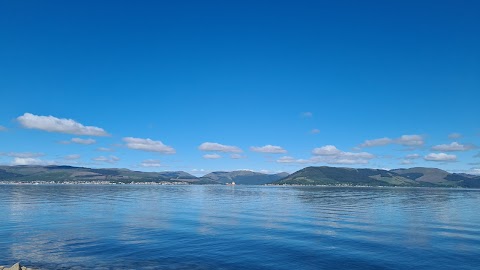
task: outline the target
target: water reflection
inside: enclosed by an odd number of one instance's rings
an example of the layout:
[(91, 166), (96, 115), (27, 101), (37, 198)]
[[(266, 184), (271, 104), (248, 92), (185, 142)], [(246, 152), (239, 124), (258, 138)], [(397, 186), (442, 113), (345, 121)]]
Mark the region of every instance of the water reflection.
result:
[(47, 269), (246, 269), (319, 269), (323, 268), (376, 269), (463, 269), (474, 269), (479, 262), (478, 247), (480, 243), (480, 216), (476, 212), (480, 199), (480, 190), (384, 188), (266, 187), (244, 186), (90, 186), (86, 185), (72, 186), (0, 186), (0, 190), (5, 196), (0, 208), (3, 218), (0, 222), (0, 264), (8, 264), (18, 260)]

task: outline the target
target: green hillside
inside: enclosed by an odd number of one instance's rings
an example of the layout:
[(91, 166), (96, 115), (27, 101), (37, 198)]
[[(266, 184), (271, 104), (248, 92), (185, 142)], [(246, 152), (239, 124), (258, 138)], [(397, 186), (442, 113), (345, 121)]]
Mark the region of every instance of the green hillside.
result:
[(462, 174), (454, 174), (435, 168), (419, 168), (391, 170), (391, 171), (376, 169), (362, 169), (344, 168), (321, 166), (323, 167), (308, 167), (300, 170), (292, 174), (287, 177), (273, 183), (279, 185), (285, 184), (290, 185), (335, 185), (362, 186), (406, 186), (419, 187), (423, 186), (480, 188), (480, 176), (475, 176)]
[(270, 183), (278, 180), (288, 176), (288, 173), (268, 174), (261, 173), (250, 171), (242, 170), (237, 171), (225, 172), (213, 172), (206, 175), (200, 178), (202, 180), (209, 180), (217, 183), (224, 184), (234, 182), (237, 184), (246, 185), (261, 185)]
[(121, 182), (125, 183), (134, 182), (160, 182), (164, 181), (171, 182), (194, 182), (198, 180), (196, 177), (185, 172), (145, 172), (133, 171), (126, 169), (96, 169), (80, 167), (64, 166), (0, 166), (0, 181), (14, 181), (21, 182), (44, 181), (64, 182), (69, 181), (98, 181)]
[(275, 184), (311, 185), (340, 185), (363, 186), (421, 186), (416, 182), (386, 170), (370, 169), (364, 169), (342, 168), (321, 166), (323, 167), (308, 167), (298, 171), (274, 183)]

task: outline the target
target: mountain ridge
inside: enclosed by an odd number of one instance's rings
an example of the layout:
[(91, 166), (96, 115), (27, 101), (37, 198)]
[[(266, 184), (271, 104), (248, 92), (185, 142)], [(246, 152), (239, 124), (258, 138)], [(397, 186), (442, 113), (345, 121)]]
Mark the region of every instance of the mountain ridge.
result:
[(47, 166), (31, 165), (19, 165), (15, 166), (0, 166), (0, 182), (51, 182), (58, 183), (73, 182), (92, 183), (96, 182), (125, 183), (140, 183), (145, 182), (166, 183), (201, 184), (225, 184), (233, 182), (242, 185), (311, 185), (334, 186), (390, 186), (413, 187), (453, 187), (480, 188), (480, 176), (461, 173), (452, 173), (436, 168), (416, 167), (387, 170), (379, 169), (318, 166), (306, 167), (291, 174), (286, 173), (268, 174), (246, 170), (228, 171), (217, 171), (198, 177), (183, 171), (145, 172), (119, 168), (92, 168), (63, 165), (51, 165)]
[(358, 169), (342, 167), (331, 167), (325, 166), (315, 167), (311, 166), (302, 169), (278, 181), (271, 183), (275, 185), (332, 185), (337, 186), (341, 185), (350, 186), (397, 186), (426, 187), (457, 187), (480, 188), (480, 176), (462, 174), (450, 173), (441, 169), (433, 168), (416, 167), (412, 168), (387, 170), (362, 168)]

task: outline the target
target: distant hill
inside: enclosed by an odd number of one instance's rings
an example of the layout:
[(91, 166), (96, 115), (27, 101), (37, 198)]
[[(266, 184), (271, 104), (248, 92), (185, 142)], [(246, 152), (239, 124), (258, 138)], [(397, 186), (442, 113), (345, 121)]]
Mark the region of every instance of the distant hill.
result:
[(256, 185), (270, 183), (278, 180), (287, 176), (287, 173), (273, 174), (266, 174), (248, 171), (218, 172), (210, 173), (200, 178), (194, 176), (188, 173), (181, 171), (149, 172), (132, 171), (127, 169), (107, 168), (91, 168), (68, 166), (0, 166), (0, 181), (11, 181), (22, 182), (45, 181), (64, 182), (73, 181), (92, 182), (97, 181), (121, 182), (125, 183), (136, 182), (188, 182), (194, 184), (223, 184), (234, 181), (238, 184), (251, 185)]
[(142, 172), (125, 169), (107, 168), (109, 169), (97, 169), (80, 167), (66, 166), (0, 166), (0, 181), (16, 181), (20, 182), (45, 181), (54, 181), (58, 182), (73, 181), (92, 181), (129, 182), (159, 182), (163, 181), (174, 182), (193, 182), (198, 181), (197, 177), (182, 171), (162, 172)]
[(433, 168), (417, 167), (406, 169), (396, 169), (390, 171), (398, 174), (410, 179), (421, 182), (426, 182), (430, 183), (439, 184), (446, 183), (447, 180), (445, 179), (450, 173), (441, 169)]
[(459, 187), (480, 188), (480, 176), (476, 176), (461, 174), (453, 174), (439, 169), (431, 168), (418, 168), (389, 170), (391, 171), (376, 169), (362, 169), (344, 168), (321, 166), (323, 167), (307, 167), (292, 174), (287, 177), (273, 183), (273, 184), (312, 185), (341, 185), (364, 186), (411, 186), (415, 187), (424, 186), (453, 187)]
[(274, 184), (285, 184), (308, 185), (338, 185), (371, 186), (420, 186), (422, 185), (413, 180), (401, 176), (395, 173), (389, 171), (376, 169), (362, 169), (344, 168), (321, 166), (323, 167), (307, 167), (292, 174), (285, 178), (273, 183)]
[(200, 178), (200, 180), (208, 181), (209, 180), (217, 183), (224, 184), (234, 182), (237, 184), (246, 185), (261, 185), (271, 183), (288, 176), (288, 173), (268, 174), (243, 170), (238, 171), (224, 172), (213, 172), (206, 175)]
[(477, 176), (465, 174), (460, 174), (450, 173), (436, 168), (414, 167), (416, 168), (404, 169), (396, 169), (391, 171), (393, 172), (418, 182), (430, 183), (436, 185), (441, 186), (464, 187), (476, 188), (480, 188), (480, 176)]
[(424, 168), (420, 167), (405, 169), (384, 170), (363, 168), (361, 169), (321, 166), (322, 167), (307, 167), (289, 175), (288, 173), (268, 174), (243, 170), (227, 172), (213, 172), (199, 178), (182, 171), (148, 172), (144, 172), (113, 168), (91, 168), (67, 166), (0, 166), (0, 181), (25, 182), (43, 181), (60, 183), (65, 182), (97, 182), (104, 181), (116, 183), (147, 182), (178, 182), (196, 184), (223, 184), (233, 182), (242, 185), (261, 185), (266, 184), (281, 185), (285, 184), (290, 185), (368, 186), (443, 187), (457, 187), (480, 188), (480, 176), (451, 173), (435, 168)]

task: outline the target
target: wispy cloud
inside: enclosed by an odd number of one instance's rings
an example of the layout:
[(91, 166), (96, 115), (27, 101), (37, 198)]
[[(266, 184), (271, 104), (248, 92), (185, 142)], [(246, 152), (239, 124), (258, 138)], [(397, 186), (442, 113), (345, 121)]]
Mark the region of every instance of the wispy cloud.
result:
[(112, 155), (108, 157), (104, 156), (101, 156), (93, 158), (92, 159), (93, 161), (107, 163), (114, 164), (112, 163), (116, 163), (121, 159), (115, 156)]
[(211, 151), (229, 153), (239, 153), (243, 152), (239, 147), (235, 146), (225, 145), (217, 143), (209, 142), (204, 142), (197, 148), (201, 151)]
[(74, 143), (79, 144), (89, 145), (97, 143), (96, 142), (96, 140), (89, 138), (89, 139), (73, 138), (70, 140)]
[(5, 131), (7, 131), (7, 128), (3, 126), (0, 125), (0, 132)]
[(473, 168), (468, 171), (466, 172), (469, 174), (476, 175), (480, 175), (480, 168)]
[(52, 116), (43, 116), (35, 115), (30, 113), (26, 113), (23, 115), (18, 117), (17, 120), (24, 128), (41, 130), (49, 132), (54, 132), (70, 134), (79, 135), (102, 136), (108, 136), (109, 134), (103, 129), (98, 127), (92, 126), (85, 126), (71, 119), (59, 118)]
[(166, 145), (164, 144), (160, 141), (155, 141), (148, 138), (147, 139), (130, 137), (125, 137), (127, 138), (123, 138), (123, 140), (126, 144), (127, 147), (131, 149), (139, 150), (151, 152), (156, 152), (166, 154), (175, 154), (176, 152), (174, 148)]
[(12, 165), (54, 165), (57, 163), (54, 161), (42, 160), (42, 159), (27, 157), (15, 157), (13, 161), (12, 160)]
[(462, 137), (462, 134), (458, 133), (452, 133), (448, 135), (448, 138), (451, 139), (457, 139)]
[(141, 167), (161, 167), (163, 166), (160, 160), (152, 159), (146, 159), (148, 160), (143, 160), (140, 164)]
[(26, 152), (10, 152), (6, 153), (0, 152), (0, 156), (16, 157), (21, 158), (34, 158), (44, 156), (46, 155), (44, 153)]
[(314, 163), (319, 163), (323, 162), (329, 164), (347, 164), (345, 165), (352, 164), (350, 165), (357, 164), (368, 164), (371, 159), (375, 158), (376, 157), (372, 154), (365, 152), (356, 153), (348, 152), (342, 152), (337, 155), (331, 156), (325, 156), (313, 157), (312, 160), (316, 162)]
[(417, 154), (408, 154), (410, 155), (406, 155), (403, 159), (400, 164), (405, 165), (410, 165), (415, 164), (414, 160), (421, 158), (421, 155)]
[(387, 145), (394, 144), (400, 145), (411, 148), (415, 148), (423, 146), (425, 142), (424, 137), (421, 135), (402, 135), (401, 137), (394, 139), (393, 139), (386, 137), (371, 140), (367, 140), (363, 143), (358, 146), (362, 148), (371, 147), (383, 146)]
[(386, 145), (391, 144), (395, 141), (394, 140), (386, 137), (382, 138), (380, 138), (371, 140), (367, 140), (359, 146), (364, 148), (367, 147), (371, 147), (382, 146)]
[(220, 159), (222, 156), (218, 154), (206, 154), (202, 156), (204, 157), (202, 158), (209, 159)]
[(86, 139), (78, 138), (72, 138), (71, 140), (67, 141), (60, 141), (61, 144), (73, 144), (71, 143), (78, 144), (89, 145), (97, 143), (96, 142), (96, 140), (90, 138)]
[(448, 162), (452, 162), (457, 160), (457, 156), (444, 153), (431, 153), (427, 155), (423, 158), (427, 161)]
[(405, 146), (412, 147), (418, 147), (423, 146), (425, 142), (423, 136), (421, 135), (402, 135), (401, 137), (395, 140), (395, 143)]
[(264, 146), (258, 147), (254, 146), (250, 147), (250, 150), (254, 152), (264, 153), (275, 154), (286, 153), (287, 151), (283, 148), (279, 146), (270, 145), (266, 145)]
[(312, 154), (316, 156), (311, 159), (316, 163), (320, 163), (323, 162), (329, 164), (367, 164), (372, 159), (376, 157), (372, 154), (367, 152), (345, 152), (340, 150), (333, 145), (327, 145), (322, 147), (316, 148), (312, 150)]
[(406, 155), (405, 158), (405, 159), (409, 159), (409, 160), (421, 158), (421, 155), (417, 154), (408, 154), (410, 155)]
[(312, 160), (308, 159), (296, 159), (290, 156), (283, 156), (276, 160), (276, 162), (281, 163), (287, 163), (304, 164), (313, 163)]
[(371, 159), (376, 158), (373, 154), (366, 152), (348, 152), (342, 151), (333, 145), (324, 145), (326, 146), (319, 147), (312, 150), (312, 153), (314, 156), (308, 159), (296, 159), (290, 156), (284, 156), (276, 160), (279, 163), (285, 163), (308, 164), (315, 164), (319, 163), (334, 164), (343, 164), (347, 165), (362, 164), (368, 164)]
[(304, 112), (300, 115), (305, 118), (309, 118), (313, 117), (313, 113), (311, 112)]
[(72, 154), (70, 155), (64, 156), (64, 158), (62, 159), (69, 160), (76, 160), (81, 158), (81, 155), (77, 154)]
[(231, 154), (230, 157), (232, 159), (239, 159), (246, 158), (246, 157), (245, 155), (237, 154)]
[(111, 152), (115, 151), (114, 149), (110, 148), (102, 147), (100, 147), (96, 149), (97, 151), (106, 152)]
[(416, 163), (412, 160), (406, 159), (405, 159), (403, 160), (402, 160), (400, 164), (403, 165), (411, 165)]
[(444, 144), (433, 146), (432, 149), (434, 151), (443, 151), (447, 152), (460, 151), (466, 151), (471, 150), (476, 148), (476, 146), (474, 145), (463, 145), (457, 142), (453, 142), (449, 144)]
[(318, 129), (313, 129), (309, 132), (312, 134), (316, 134), (320, 133), (320, 130)]

